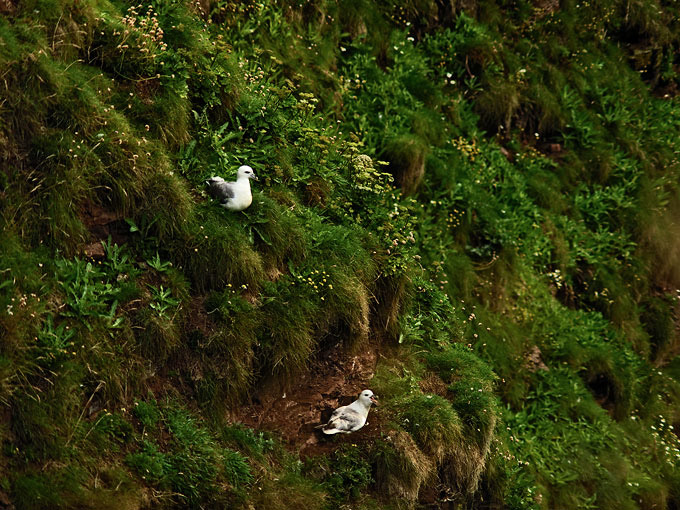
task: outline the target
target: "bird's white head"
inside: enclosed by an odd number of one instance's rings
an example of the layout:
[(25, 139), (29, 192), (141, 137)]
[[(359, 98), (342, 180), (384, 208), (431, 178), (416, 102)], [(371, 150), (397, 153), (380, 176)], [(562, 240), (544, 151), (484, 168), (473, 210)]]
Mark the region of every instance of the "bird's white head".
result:
[(367, 390), (362, 391), (359, 397), (359, 401), (366, 407), (370, 407), (372, 403), (378, 405), (377, 398), (371, 390), (365, 389)]
[(237, 172), (237, 178), (240, 179), (245, 178), (257, 180), (259, 179), (255, 176), (253, 169), (250, 166), (244, 165), (240, 167), (239, 168)]

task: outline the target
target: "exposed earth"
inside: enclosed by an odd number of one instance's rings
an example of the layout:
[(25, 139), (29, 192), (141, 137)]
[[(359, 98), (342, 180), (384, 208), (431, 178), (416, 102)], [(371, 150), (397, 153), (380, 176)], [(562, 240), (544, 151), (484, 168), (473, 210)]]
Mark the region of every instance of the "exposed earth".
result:
[(351, 434), (324, 435), (316, 426), (327, 421), (335, 408), (351, 403), (363, 389), (369, 388), (369, 381), (374, 373), (378, 357), (377, 352), (373, 346), (367, 346), (353, 355), (339, 356), (337, 351), (330, 349), (320, 355), (318, 359), (306, 374), (300, 374), (297, 386), (282, 392), (278, 385), (270, 384), (259, 388), (258, 392), (252, 396), (250, 403), (232, 411), (231, 419), (245, 424), (250, 427), (273, 431), (293, 448), (298, 449), (303, 456), (310, 456), (331, 451), (344, 442), (361, 443), (369, 441), (379, 433), (380, 411), (379, 406), (372, 406), (366, 425), (360, 430)]

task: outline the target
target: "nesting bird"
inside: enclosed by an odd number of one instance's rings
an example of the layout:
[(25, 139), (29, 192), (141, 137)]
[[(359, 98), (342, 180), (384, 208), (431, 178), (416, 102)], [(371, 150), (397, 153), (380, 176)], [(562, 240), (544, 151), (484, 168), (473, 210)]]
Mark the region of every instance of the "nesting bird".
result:
[(216, 176), (212, 177), (205, 182), (208, 186), (208, 192), (212, 197), (221, 201), (221, 206), (229, 210), (238, 211), (242, 211), (251, 205), (252, 201), (252, 194), (250, 184), (251, 179), (258, 180), (250, 166), (244, 165), (237, 170), (237, 180), (234, 182), (226, 182), (222, 177)]
[(332, 414), (328, 423), (317, 426), (316, 428), (321, 428), (324, 434), (349, 433), (360, 429), (365, 425), (370, 408), (373, 403), (378, 404), (375, 396), (372, 391), (367, 389), (363, 391), (355, 401), (348, 405), (337, 408)]

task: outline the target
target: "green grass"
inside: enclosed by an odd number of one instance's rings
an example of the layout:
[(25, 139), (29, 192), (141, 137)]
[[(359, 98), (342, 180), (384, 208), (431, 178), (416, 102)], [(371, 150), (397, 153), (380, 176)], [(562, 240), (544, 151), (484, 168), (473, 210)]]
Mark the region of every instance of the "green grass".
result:
[[(139, 402), (133, 411), (143, 425), (143, 430), (151, 437), (162, 437), (162, 431), (170, 435), (171, 440), (161, 447), (157, 442), (137, 436), (138, 448), (126, 455), (125, 462), (139, 478), (163, 491), (172, 491), (177, 504), (181, 504), (193, 508), (205, 504), (225, 504), (229, 501), (244, 497), (244, 490), (251, 484), (253, 477), (250, 465), (245, 457), (237, 451), (225, 447), (199, 422), (187, 411), (172, 405), (166, 405), (159, 409), (154, 402), (148, 403)], [(228, 491), (221, 493), (215, 490), (218, 483), (224, 484)]]
[(303, 469), (304, 472), (321, 481), (322, 485), (328, 492), (328, 506), (345, 504), (349, 502), (357, 504), (363, 499), (362, 495), (373, 481), (372, 468), (365, 452), (361, 451), (356, 445), (339, 447), (331, 456), (308, 459)]
[(428, 484), (432, 479), (435, 469), (434, 463), (415, 445), (414, 441), (406, 432), (398, 430), (376, 443), (373, 455), (376, 468), (376, 484), (380, 492), (390, 499), (398, 501), (405, 506), (413, 505), (417, 501), (420, 489)]

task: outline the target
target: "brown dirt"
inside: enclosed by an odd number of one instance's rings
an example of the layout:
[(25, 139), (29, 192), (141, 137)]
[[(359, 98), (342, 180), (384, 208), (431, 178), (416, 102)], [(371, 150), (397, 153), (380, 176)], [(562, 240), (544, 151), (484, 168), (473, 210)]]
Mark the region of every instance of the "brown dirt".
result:
[(524, 354), (524, 362), (523, 366), (528, 370), (533, 373), (539, 370), (548, 371), (549, 367), (543, 362), (542, 357), (542, 353), (538, 346), (534, 345), (529, 351)]
[(9, 497), (5, 492), (0, 490), (0, 509), (5, 510), (14, 510), (14, 506), (11, 502)]
[(153, 100), (157, 92), (160, 88), (160, 80), (156, 79), (148, 79), (144, 80), (141, 80), (135, 83), (135, 86), (138, 97), (140, 97), (142, 102), (147, 105), (153, 104)]
[(123, 220), (123, 216), (119, 214), (104, 208), (90, 201), (88, 201), (79, 208), (81, 220), (90, 233), (91, 238), (91, 242), (82, 248), (85, 256), (90, 256), (94, 258), (100, 258), (104, 256), (103, 248), (97, 248), (101, 241), (105, 241), (110, 237), (114, 243), (121, 245), (127, 242), (129, 235), (129, 228)]
[[(17, 0), (0, 0), (0, 13), (5, 14), (12, 14), (16, 9), (18, 2)], [(1, 504), (1, 499), (0, 502)]]
[(294, 387), (286, 390), (273, 383), (259, 389), (252, 397), (252, 402), (231, 412), (230, 420), (240, 422), (250, 427), (276, 432), (289, 446), (299, 450), (302, 456), (311, 456), (329, 452), (341, 444), (369, 442), (379, 434), (380, 410), (373, 406), (367, 423), (360, 431), (350, 434), (325, 435), (314, 427), (326, 422), (335, 408), (351, 403), (362, 390), (369, 387), (369, 380), (373, 376), (377, 360), (377, 352), (374, 346), (366, 345), (356, 354), (349, 354), (331, 350), (319, 356), (306, 374), (302, 374)]
[(188, 307), (189, 313), (187, 314), (188, 320), (186, 331), (193, 331), (195, 330), (200, 331), (203, 335), (208, 336), (214, 331), (215, 327), (213, 322), (205, 308), (205, 304), (206, 297), (202, 295), (198, 295), (192, 297)]

